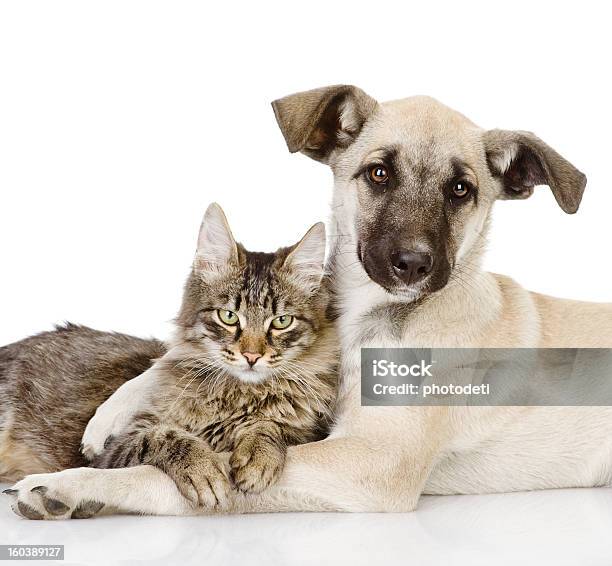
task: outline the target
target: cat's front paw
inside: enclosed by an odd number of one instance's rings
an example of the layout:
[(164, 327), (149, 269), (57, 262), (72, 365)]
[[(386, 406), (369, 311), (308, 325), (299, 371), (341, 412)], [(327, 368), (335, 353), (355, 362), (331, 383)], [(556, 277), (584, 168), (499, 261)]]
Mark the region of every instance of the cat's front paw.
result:
[(105, 505), (99, 501), (89, 500), (78, 495), (80, 491), (79, 486), (81, 481), (87, 481), (86, 473), (81, 473), (82, 468), (53, 473), (35, 474), (25, 477), (10, 488), (2, 492), (9, 497), (12, 510), (21, 517), (32, 520), (48, 520), (89, 518), (99, 513)]
[(230, 467), (234, 483), (239, 490), (246, 493), (259, 493), (277, 481), (284, 467), (286, 450), (284, 444), (280, 442), (275, 442), (266, 436), (249, 436), (238, 442), (230, 458)]
[(181, 494), (195, 506), (213, 509), (224, 509), (227, 505), (229, 492), (232, 488), (225, 464), (217, 453), (211, 452), (208, 453), (193, 454), (188, 460), (175, 463), (171, 466), (165, 467), (164, 471), (174, 480)]

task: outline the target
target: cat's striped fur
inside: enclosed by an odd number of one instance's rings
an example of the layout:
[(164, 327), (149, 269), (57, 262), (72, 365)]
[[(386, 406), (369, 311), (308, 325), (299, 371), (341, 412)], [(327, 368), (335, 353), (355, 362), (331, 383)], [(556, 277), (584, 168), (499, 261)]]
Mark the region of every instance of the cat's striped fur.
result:
[[(94, 467), (123, 467), (151, 463), (172, 476), (182, 493), (196, 505), (217, 505), (233, 485), (244, 491), (260, 491), (274, 481), (282, 469), (287, 446), (316, 440), (326, 435), (336, 391), (337, 343), (329, 312), (327, 282), (322, 276), (324, 232), (320, 226), (312, 230), (298, 245), (269, 254), (249, 252), (234, 242), (219, 208), (210, 207), (203, 225), (195, 263), (187, 282), (173, 340), (168, 345), (71, 325), (0, 348), (0, 479), (11, 482), (27, 474), (52, 471), (84, 464), (78, 448), (84, 426), (95, 410), (118, 386), (149, 368), (151, 358), (158, 358), (150, 369), (159, 384), (143, 410), (123, 433), (108, 439), (104, 452), (93, 459)], [(236, 313), (241, 323), (233, 327), (220, 323), (218, 309), (226, 309)], [(280, 315), (291, 315), (295, 321), (285, 330), (275, 331), (269, 321)], [(260, 367), (249, 367), (240, 355), (246, 351), (261, 353)], [(231, 452), (229, 470), (219, 452)]]

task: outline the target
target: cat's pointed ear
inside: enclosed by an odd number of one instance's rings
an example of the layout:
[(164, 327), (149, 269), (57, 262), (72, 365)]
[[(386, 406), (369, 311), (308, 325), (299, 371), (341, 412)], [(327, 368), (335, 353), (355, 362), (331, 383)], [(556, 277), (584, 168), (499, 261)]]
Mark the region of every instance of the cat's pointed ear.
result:
[(302, 279), (310, 284), (318, 285), (323, 275), (326, 245), (326, 234), (324, 222), (319, 222), (310, 228), (306, 234), (293, 248), (285, 260), (283, 266), (290, 269)]
[(205, 272), (219, 272), (232, 263), (238, 263), (238, 255), (237, 246), (224, 213), (219, 204), (213, 203), (206, 210), (200, 229), (194, 266), (197, 270)]

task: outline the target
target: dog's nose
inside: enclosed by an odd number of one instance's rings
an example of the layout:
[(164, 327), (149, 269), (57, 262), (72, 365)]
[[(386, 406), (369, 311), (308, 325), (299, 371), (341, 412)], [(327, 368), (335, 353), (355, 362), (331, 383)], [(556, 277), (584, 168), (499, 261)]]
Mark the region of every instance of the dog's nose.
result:
[(253, 367), (256, 363), (262, 356), (262, 354), (249, 352), (242, 352), (242, 354), (248, 362), (249, 366)]
[(391, 254), (391, 262), (395, 273), (405, 284), (410, 285), (422, 280), (432, 271), (433, 265), (433, 256), (427, 253), (410, 250), (398, 250)]

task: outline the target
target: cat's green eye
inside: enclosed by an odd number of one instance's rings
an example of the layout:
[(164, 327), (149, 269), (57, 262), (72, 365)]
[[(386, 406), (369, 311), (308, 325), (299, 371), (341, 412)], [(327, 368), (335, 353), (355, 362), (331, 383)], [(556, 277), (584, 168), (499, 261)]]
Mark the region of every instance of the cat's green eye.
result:
[(230, 326), (234, 326), (239, 323), (239, 319), (236, 313), (232, 312), (233, 311), (219, 309), (217, 312), (220, 320), (225, 324)]
[(288, 328), (292, 323), (295, 317), (288, 315), (282, 315), (272, 320), (271, 325), (274, 329), (281, 330)]

